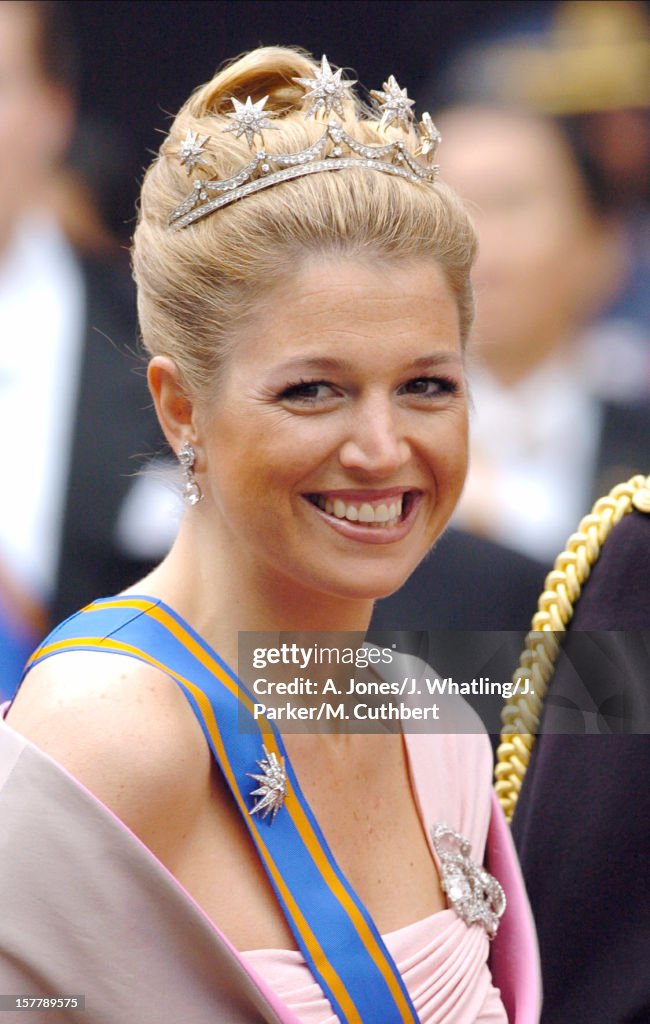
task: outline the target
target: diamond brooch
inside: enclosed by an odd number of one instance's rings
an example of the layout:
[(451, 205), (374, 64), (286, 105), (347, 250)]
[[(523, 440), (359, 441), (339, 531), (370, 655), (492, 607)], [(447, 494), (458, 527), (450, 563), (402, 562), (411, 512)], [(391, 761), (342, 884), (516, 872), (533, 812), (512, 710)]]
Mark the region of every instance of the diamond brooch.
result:
[(467, 926), (477, 922), (485, 929), (490, 939), (494, 938), (498, 930), (499, 920), (506, 908), (506, 899), (504, 891), (499, 882), (482, 867), (470, 858), (471, 845), (467, 839), (446, 825), (438, 824), (432, 828), (433, 845), (440, 862), (441, 875), (440, 882), (450, 905)]
[(278, 812), (284, 803), (287, 793), (287, 775), (282, 758), (278, 759), (277, 755), (273, 752), (269, 752), (263, 744), (264, 757), (256, 762), (263, 774), (247, 772), (247, 776), (260, 783), (259, 787), (253, 790), (250, 795), (259, 798), (249, 813), (253, 814), (260, 813), (264, 820), (271, 814), (269, 825), (273, 823)]

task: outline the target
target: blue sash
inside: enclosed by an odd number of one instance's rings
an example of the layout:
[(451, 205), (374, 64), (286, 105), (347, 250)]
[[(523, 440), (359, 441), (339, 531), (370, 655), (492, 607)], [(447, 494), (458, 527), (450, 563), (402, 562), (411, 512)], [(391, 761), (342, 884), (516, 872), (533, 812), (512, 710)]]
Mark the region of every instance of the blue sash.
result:
[[(55, 654), (72, 650), (97, 650), (137, 658), (165, 672), (180, 685), (194, 712), (245, 822), (302, 954), (343, 1024), (418, 1024), (418, 1018), (400, 974), (368, 913), (341, 872), (298, 785), (277, 730), (267, 720), (259, 721), (253, 715), (254, 699), (229, 668), (188, 624), (163, 603), (146, 596), (101, 599), (74, 615), (50, 634), (29, 660), (28, 668)], [(251, 815), (256, 784), (249, 775), (258, 772), (257, 762), (263, 757), (263, 746), (280, 760), (284, 757), (287, 776), (287, 798), (272, 825)], [(249, 719), (243, 732), (241, 715)]]

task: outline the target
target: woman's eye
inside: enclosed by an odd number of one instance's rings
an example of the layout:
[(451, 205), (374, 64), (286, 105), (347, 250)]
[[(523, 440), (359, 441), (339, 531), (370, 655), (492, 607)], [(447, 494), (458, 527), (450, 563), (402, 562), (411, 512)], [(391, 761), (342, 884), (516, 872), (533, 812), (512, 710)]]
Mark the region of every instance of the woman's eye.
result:
[(458, 384), (450, 378), (434, 377), (420, 377), (409, 381), (401, 387), (400, 392), (406, 394), (427, 397), (435, 397), (443, 395), (455, 394), (458, 390)]
[(304, 404), (312, 404), (324, 399), (332, 397), (335, 393), (333, 386), (326, 382), (322, 381), (301, 381), (285, 388), (281, 393), (280, 397), (282, 401), (292, 402)]

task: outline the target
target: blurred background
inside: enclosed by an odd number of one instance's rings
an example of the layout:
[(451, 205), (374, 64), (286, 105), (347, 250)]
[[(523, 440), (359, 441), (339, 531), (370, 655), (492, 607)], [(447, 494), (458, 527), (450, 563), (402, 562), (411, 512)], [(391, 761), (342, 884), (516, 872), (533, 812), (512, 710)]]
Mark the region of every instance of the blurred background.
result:
[(140, 180), (182, 101), (225, 59), (261, 44), (297, 44), (344, 67), (367, 88), (379, 88), (391, 73), (442, 128), (441, 173), (467, 201), (478, 226), (481, 249), (476, 271), (477, 318), (470, 358), (473, 417), (472, 468), (457, 520), (406, 588), (378, 608), (377, 626), (404, 629), (524, 629), (547, 567), (596, 497), (617, 482), (650, 466), (650, 4), (637, 0), (482, 2), (410, 0), (304, 0), (209, 2), (0, 0), (0, 420), (6, 452), (0, 518), (0, 696), (11, 692), (26, 652), (49, 625), (96, 596), (119, 590), (165, 554), (180, 516), (173, 466), (152, 418), (139, 354), (128, 252)]

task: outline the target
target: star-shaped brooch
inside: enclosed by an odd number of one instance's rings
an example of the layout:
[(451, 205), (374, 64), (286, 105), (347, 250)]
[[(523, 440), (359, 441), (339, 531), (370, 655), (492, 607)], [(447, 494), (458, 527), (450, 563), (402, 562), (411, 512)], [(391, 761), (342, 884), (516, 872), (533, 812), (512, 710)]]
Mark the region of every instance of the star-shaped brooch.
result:
[(262, 130), (267, 129), (277, 130), (277, 126), (273, 125), (268, 118), (274, 115), (264, 112), (264, 107), (268, 99), (268, 95), (254, 103), (249, 95), (243, 104), (233, 96), (231, 100), (235, 110), (227, 115), (234, 123), (223, 129), (224, 133), (235, 132), (237, 138), (245, 134), (249, 147), (254, 149), (254, 135), (259, 135), (263, 142)]
[(401, 89), (392, 74), (383, 85), (383, 90), (371, 90), (370, 94), (377, 102), (382, 115), (381, 122), (381, 127), (387, 127), (394, 122), (399, 126), (407, 129), (413, 117), (413, 113), (410, 108), (414, 105), (414, 101), (407, 96), (407, 89)]
[(306, 91), (305, 99), (311, 99), (312, 103), (305, 116), (316, 115), (320, 110), (328, 116), (333, 109), (342, 120), (345, 116), (342, 101), (347, 98), (348, 91), (356, 84), (356, 80), (342, 81), (342, 69), (332, 72), (327, 57), (323, 54), (320, 69), (316, 73), (314, 78), (292, 78), (293, 81), (305, 87)]
[(263, 774), (251, 773), (245, 773), (251, 778), (260, 783), (259, 787), (252, 791), (250, 795), (259, 798), (249, 813), (253, 814), (260, 813), (262, 818), (266, 819), (271, 814), (271, 825), (287, 796), (287, 775), (282, 759), (278, 759), (275, 753), (268, 751), (263, 744), (264, 757), (256, 762)]
[(202, 167), (201, 160), (204, 154), (203, 148), (211, 136), (207, 135), (199, 136), (198, 132), (188, 130), (185, 138), (181, 144), (178, 155), (181, 165), (185, 165), (188, 175), (192, 172), (197, 165)]
[(417, 126), (417, 130), (420, 140), (420, 144), (415, 153), (416, 156), (422, 156), (426, 157), (428, 164), (432, 161), (438, 146), (441, 141), (441, 136), (432, 119), (428, 112), (424, 112), (421, 120)]

